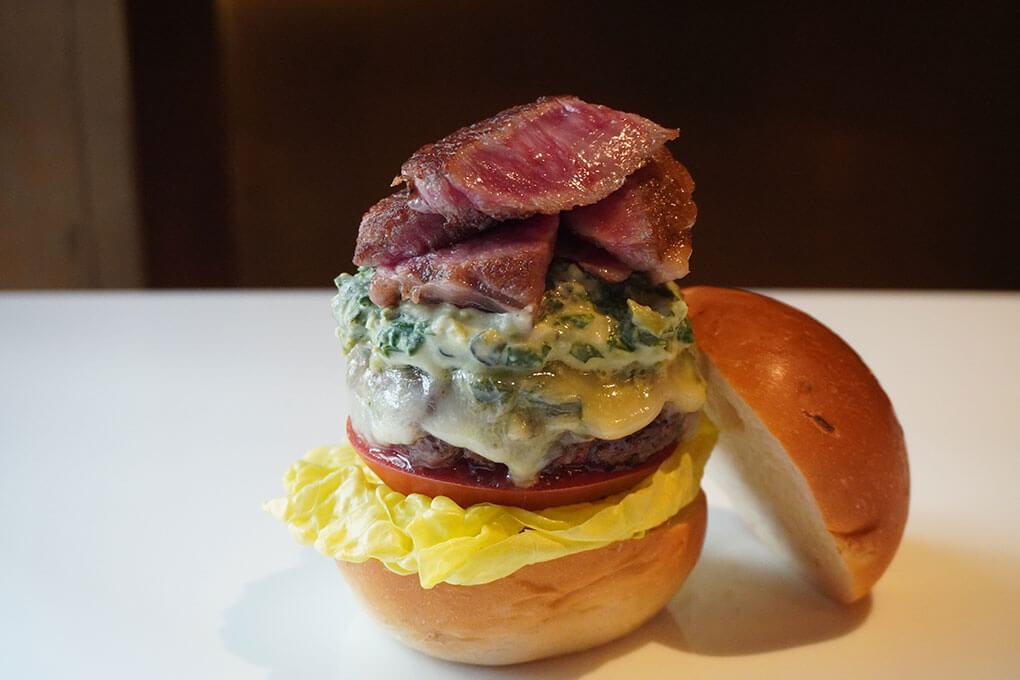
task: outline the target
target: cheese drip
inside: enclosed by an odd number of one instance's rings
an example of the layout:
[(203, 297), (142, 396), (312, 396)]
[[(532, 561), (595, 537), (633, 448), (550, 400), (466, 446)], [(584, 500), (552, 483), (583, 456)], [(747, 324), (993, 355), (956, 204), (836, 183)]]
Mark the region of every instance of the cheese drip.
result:
[[(622, 439), (651, 423), (668, 403), (683, 412), (699, 411), (705, 399), (705, 385), (688, 348), (673, 360), (652, 368), (614, 372), (580, 371), (563, 364), (553, 364), (529, 375), (493, 377), (456, 369), (438, 377), (412, 368), (373, 370), (367, 351), (353, 351), (349, 357), (348, 382), (353, 392), (351, 416), (354, 428), (370, 441), (380, 444), (410, 444), (428, 433), (455, 446), (464, 447), (492, 461), (506, 465), (514, 482), (522, 487), (534, 482), (543, 468), (557, 456), (561, 444), (593, 439)], [(479, 401), (478, 384), (497, 383), (496, 397), (489, 401)]]
[(668, 403), (682, 412), (700, 411), (705, 398), (705, 385), (692, 358), (693, 338), (683, 297), (675, 282), (656, 284), (638, 273), (621, 283), (610, 283), (587, 274), (571, 262), (557, 261), (551, 265), (537, 318), (525, 313), (496, 313), (444, 304), (420, 304), (405, 300), (393, 307), (377, 307), (368, 296), (371, 269), (337, 277), (338, 293), (332, 302), (342, 348), (348, 356), (348, 385), (352, 392), (351, 421), (357, 432), (376, 445), (411, 444), (427, 434), (506, 466), (515, 484), (530, 485), (567, 444), (594, 439), (620, 440), (651, 423)]

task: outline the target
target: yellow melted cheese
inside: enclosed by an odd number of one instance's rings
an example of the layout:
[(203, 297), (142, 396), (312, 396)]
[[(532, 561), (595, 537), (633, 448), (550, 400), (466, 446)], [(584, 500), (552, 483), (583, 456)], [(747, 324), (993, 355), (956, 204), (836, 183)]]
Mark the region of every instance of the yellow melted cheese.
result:
[(595, 438), (613, 440), (627, 436), (651, 423), (667, 403), (673, 404), (681, 412), (699, 411), (704, 402), (706, 386), (689, 352), (684, 352), (675, 360), (662, 367), (646, 379), (594, 372), (582, 372), (567, 368), (553, 373), (538, 373), (532, 378), (538, 389), (554, 401), (566, 401), (575, 396), (581, 399), (581, 428), (578, 432)]
[[(668, 403), (681, 412), (699, 411), (704, 403), (706, 387), (689, 349), (683, 351), (674, 360), (650, 369), (616, 374), (580, 371), (560, 364), (529, 375), (504, 379), (515, 401), (505, 404), (480, 404), (471, 388), (478, 376), (462, 371), (428, 378), (429, 396), (417, 391), (422, 381), (410, 382), (407, 394), (401, 392), (400, 379), (376, 383), (366, 358), (353, 354), (349, 368), (349, 384), (355, 395), (350, 402), (353, 428), (371, 441), (383, 444), (411, 444), (427, 433), (455, 446), (466, 448), (492, 461), (506, 465), (514, 482), (524, 487), (536, 480), (541, 470), (559, 454), (558, 443), (594, 439), (622, 439), (651, 423)], [(529, 400), (553, 404), (579, 405), (576, 413), (550, 414), (528, 407)]]
[(705, 398), (705, 385), (696, 368), (686, 304), (675, 282), (656, 285), (638, 275), (615, 285), (588, 275), (572, 264), (553, 265), (539, 314), (533, 319), (528, 312), (495, 313), (445, 304), (419, 304), (406, 300), (385, 309), (372, 304), (367, 294), (371, 270), (338, 277), (339, 292), (333, 303), (342, 345), (348, 357), (351, 418), (356, 432), (378, 445), (408, 445), (428, 434), (506, 466), (515, 484), (530, 485), (566, 444), (593, 439), (623, 439), (651, 423), (667, 404), (682, 412), (700, 411)]

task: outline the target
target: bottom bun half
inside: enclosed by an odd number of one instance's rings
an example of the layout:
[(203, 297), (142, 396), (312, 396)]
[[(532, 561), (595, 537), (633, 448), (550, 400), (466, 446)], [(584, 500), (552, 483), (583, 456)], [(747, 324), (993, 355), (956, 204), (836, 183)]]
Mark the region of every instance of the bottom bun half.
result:
[(374, 559), (361, 563), (336, 562), (356, 598), (389, 633), (408, 646), (438, 658), (471, 664), (494, 665), (518, 663), (586, 649), (611, 641), (633, 631), (664, 607), (687, 577), (699, 557), (706, 530), (706, 499), (701, 491), (694, 501), (665, 523), (641, 537), (525, 567), (504, 578), (483, 585), (463, 586), (441, 583), (430, 589), (421, 588), (417, 576), (395, 574)]

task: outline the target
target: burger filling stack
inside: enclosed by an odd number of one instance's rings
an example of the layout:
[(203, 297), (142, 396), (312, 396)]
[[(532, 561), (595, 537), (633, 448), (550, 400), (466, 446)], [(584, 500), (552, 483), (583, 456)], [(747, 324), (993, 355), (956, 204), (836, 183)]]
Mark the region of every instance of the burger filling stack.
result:
[(698, 486), (718, 433), (702, 412), (708, 391), (684, 296), (676, 282), (688, 273), (695, 209), (692, 178), (664, 145), (678, 134), (641, 117), (561, 95), (507, 110), (418, 150), (402, 165), (396, 191), (370, 208), (361, 221), (354, 261), (358, 272), (339, 276), (333, 310), (347, 366), (349, 413), (346, 442), (313, 450), (287, 471), (286, 496), (266, 504), (269, 511), (289, 525), (295, 538), (334, 558), (356, 597), (399, 640), (434, 656), (471, 663), (513, 663), (591, 647), (632, 631), (666, 605), (698, 559), (705, 531), (705, 499)]

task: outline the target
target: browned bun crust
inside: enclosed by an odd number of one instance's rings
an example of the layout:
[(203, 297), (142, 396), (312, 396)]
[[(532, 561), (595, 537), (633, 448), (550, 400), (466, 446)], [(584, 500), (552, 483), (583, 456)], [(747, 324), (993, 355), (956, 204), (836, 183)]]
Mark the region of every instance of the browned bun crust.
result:
[(706, 529), (706, 500), (701, 492), (694, 501), (669, 520), (642, 537), (524, 567), (509, 576), (484, 585), (460, 586), (441, 583), (430, 589), (421, 588), (417, 576), (396, 575), (374, 559), (363, 563), (336, 562), (354, 594), (389, 632), (409, 646), (436, 657), (465, 663), (493, 665), (519, 663), (594, 647), (631, 632), (664, 607), (689, 574), (699, 556)]
[[(756, 439), (754, 417), (779, 443), (805, 481), (847, 574), (816, 574), (823, 587), (840, 600), (851, 601), (866, 594), (888, 566), (900, 542), (907, 516), (909, 497), (909, 473), (904, 436), (889, 399), (864, 362), (841, 338), (810, 316), (770, 298), (740, 290), (705, 287), (684, 289), (698, 348), (710, 361), (702, 364), (710, 385), (707, 411), (723, 432), (713, 459), (734, 457), (746, 480), (760, 481), (774, 472), (762, 470), (763, 453), (759, 450), (725, 451), (728, 435), (740, 430), (728, 442), (746, 444)], [(767, 513), (788, 511), (794, 517), (778, 531), (803, 532), (804, 527), (793, 527), (798, 512), (807, 516), (807, 508), (779, 507), (790, 501), (766, 498)], [(801, 549), (799, 559), (817, 561), (819, 557), (809, 549)]]

